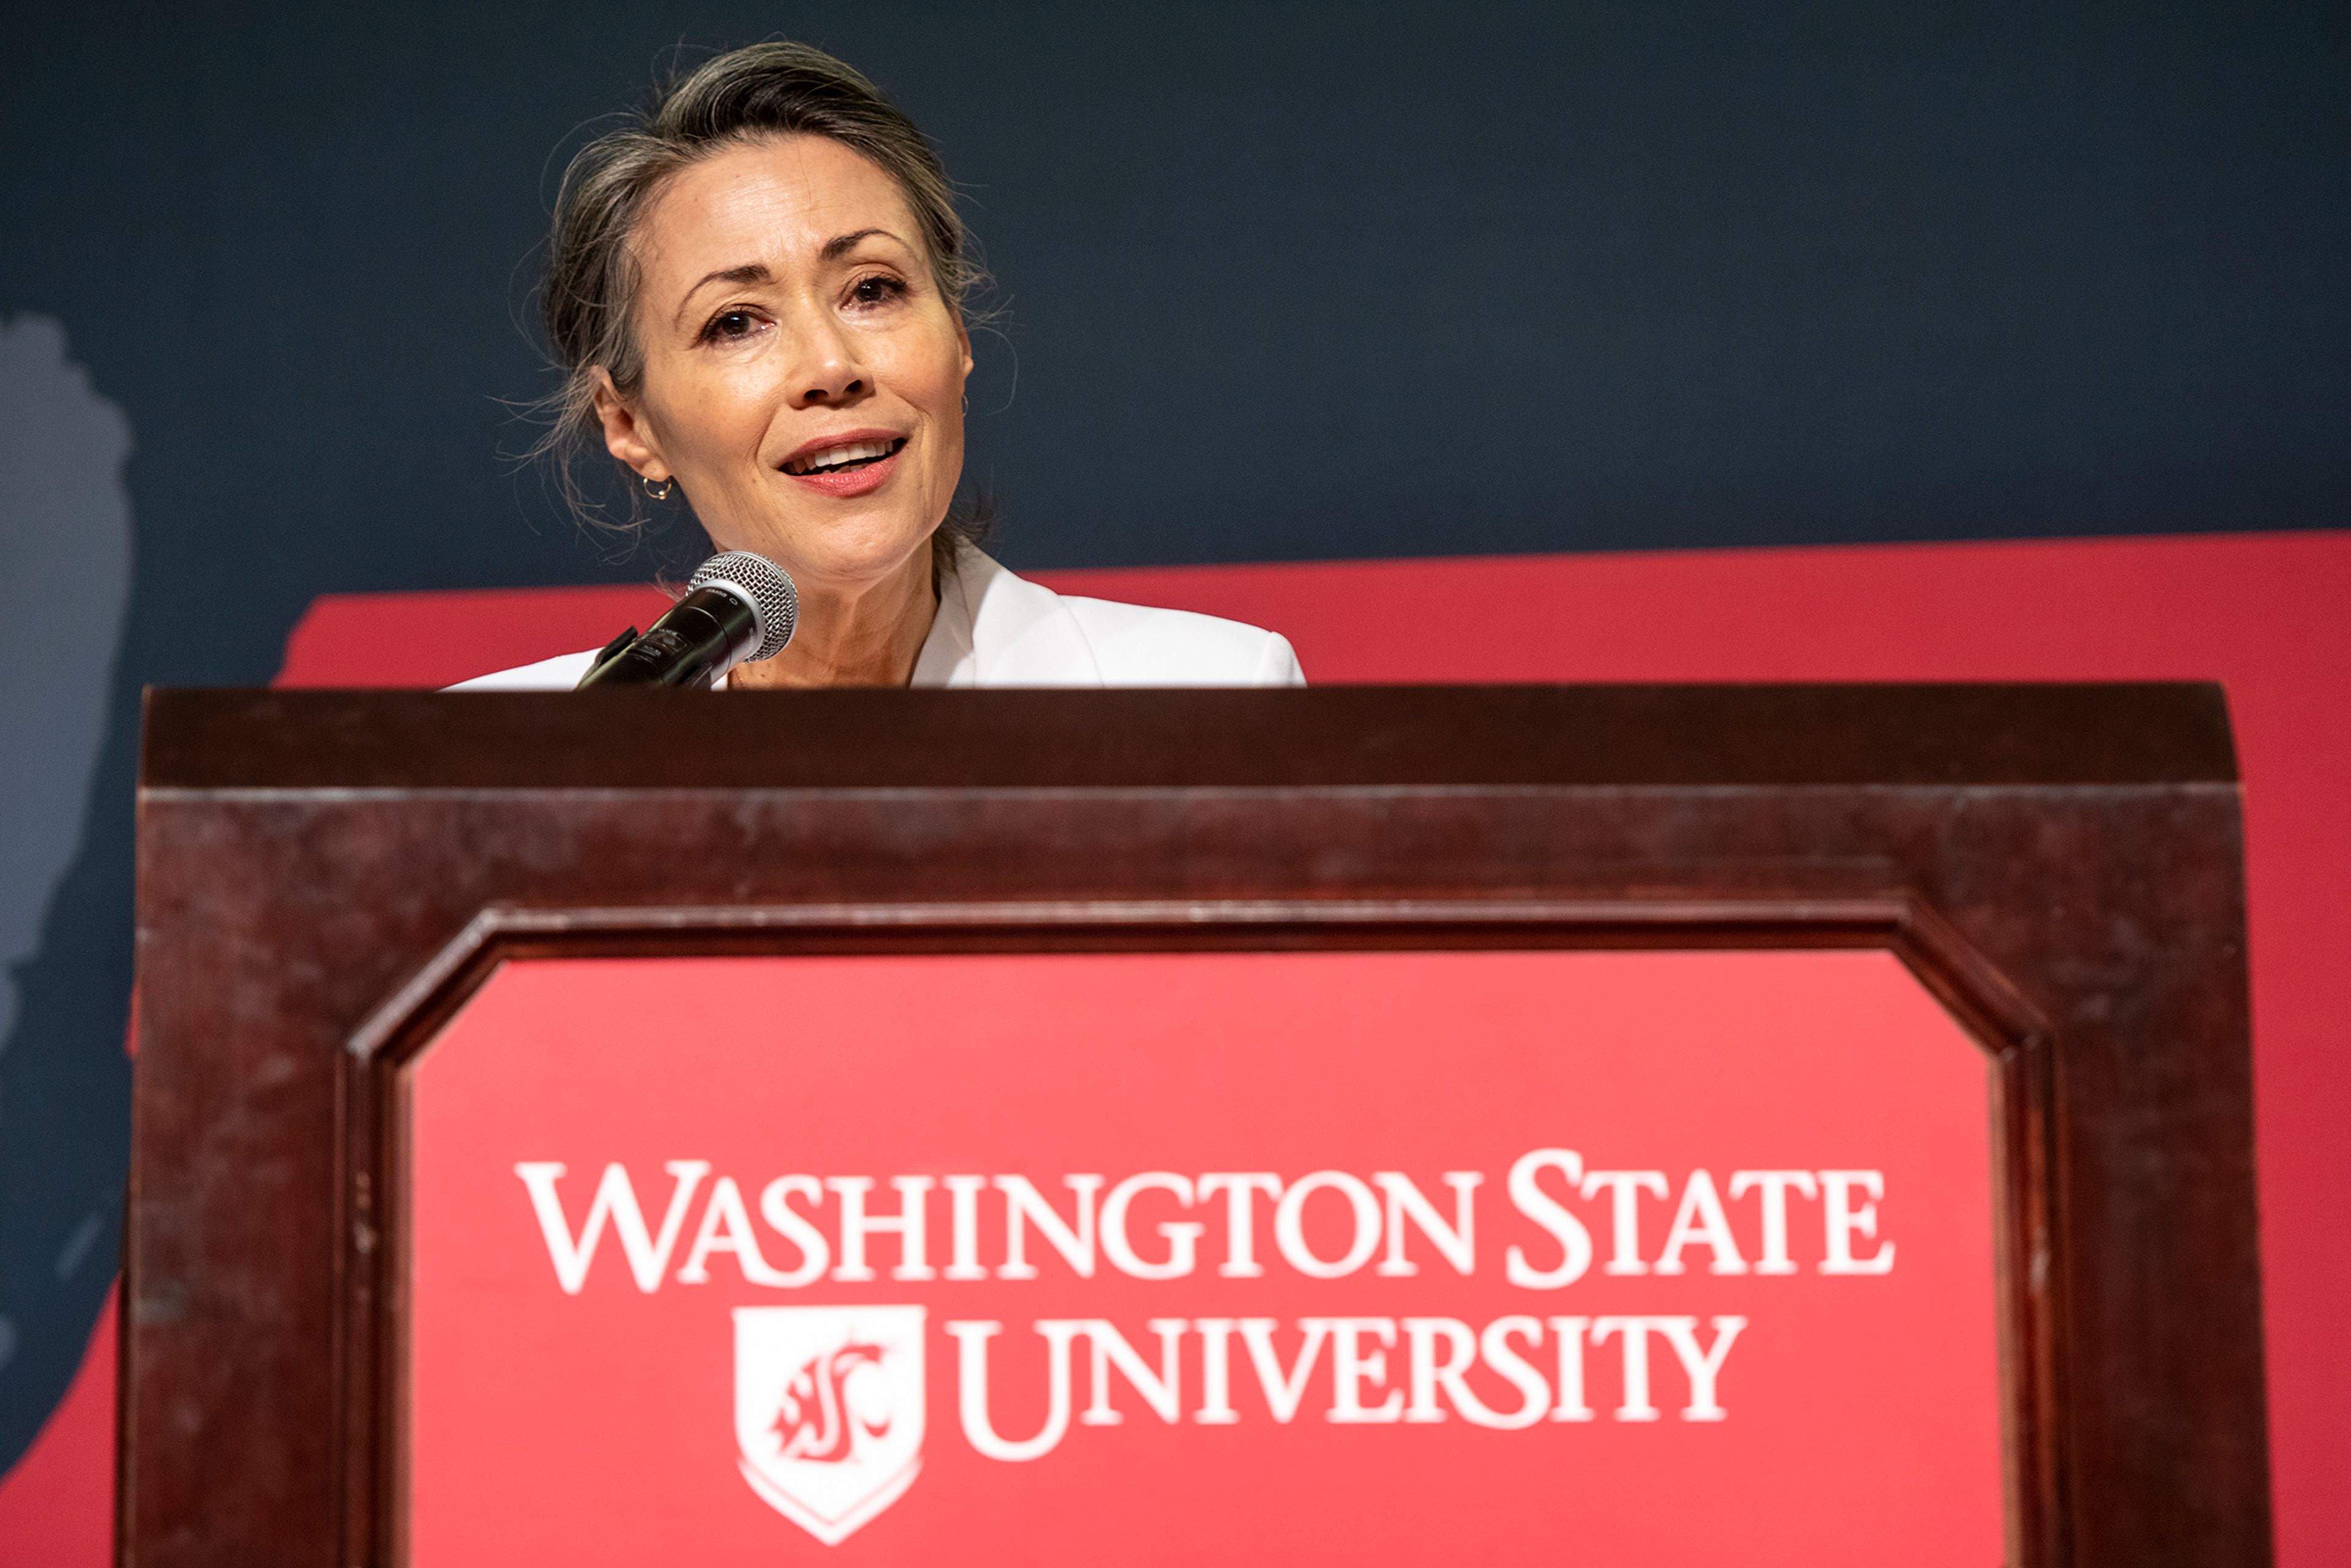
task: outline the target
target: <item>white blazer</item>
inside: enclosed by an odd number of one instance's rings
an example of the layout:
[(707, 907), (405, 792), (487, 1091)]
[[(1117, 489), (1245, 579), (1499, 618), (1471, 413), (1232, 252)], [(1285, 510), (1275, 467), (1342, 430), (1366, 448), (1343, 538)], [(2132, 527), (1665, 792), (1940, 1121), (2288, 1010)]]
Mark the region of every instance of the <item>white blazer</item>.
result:
[[(909, 683), (916, 688), (1019, 687), (1279, 686), (1304, 685), (1301, 665), (1286, 638), (1262, 629), (1205, 615), (1060, 594), (1014, 574), (979, 550), (966, 544), (940, 582), (940, 604)], [(571, 690), (590, 667), (598, 651), (588, 649), (459, 683), (450, 690)]]

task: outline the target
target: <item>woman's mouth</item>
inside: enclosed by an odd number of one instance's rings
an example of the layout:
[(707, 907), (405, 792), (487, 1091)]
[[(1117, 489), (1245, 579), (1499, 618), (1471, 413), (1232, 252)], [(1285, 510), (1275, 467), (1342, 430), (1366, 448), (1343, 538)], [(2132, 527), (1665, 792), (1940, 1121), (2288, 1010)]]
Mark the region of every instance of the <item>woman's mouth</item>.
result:
[(799, 453), (784, 463), (781, 472), (797, 481), (836, 497), (867, 494), (885, 482), (898, 455), (907, 444), (904, 436), (860, 438)]

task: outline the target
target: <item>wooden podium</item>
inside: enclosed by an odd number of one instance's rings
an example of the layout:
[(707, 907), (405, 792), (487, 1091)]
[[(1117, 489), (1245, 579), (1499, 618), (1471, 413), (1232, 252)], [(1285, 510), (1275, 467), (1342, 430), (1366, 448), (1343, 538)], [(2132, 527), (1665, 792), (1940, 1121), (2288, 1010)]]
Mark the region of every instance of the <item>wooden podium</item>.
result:
[[(1981, 1426), (1995, 1550), (2014, 1564), (2257, 1564), (2270, 1560), (2239, 801), (2224, 705), (2216, 686), (1355, 687), (1290, 691), (483, 695), (161, 691), (149, 696), (139, 810), (139, 1050), (122, 1344), (120, 1553), (137, 1565), (446, 1563), (531, 1560), (536, 1516), (492, 1521), (424, 1442), (539, 1385), (484, 1308), (499, 1257), (430, 1233), (479, 1209), (551, 1322), (627, 1322), (629, 1356), (665, 1354), (649, 1312), (702, 1313), (687, 1362), (724, 1379), (723, 1309), (733, 1312), (737, 1404), (758, 1333), (816, 1333), (803, 1301), (930, 1316), (930, 1408), (897, 1407), (901, 1469), (835, 1500), (814, 1462), (886, 1448), (886, 1349), (838, 1336), (839, 1453), (793, 1437), (761, 1479), (759, 1406), (737, 1457), (719, 1385), (614, 1373), (609, 1396), (708, 1412), (711, 1475), (780, 1561), (921, 1561), (960, 1508), (966, 1561), (1173, 1560), (1059, 1500), (1081, 1472), (1186, 1553), (1292, 1563), (1375, 1526), (1398, 1561), (1443, 1561), (1442, 1539), (1492, 1561), (1542, 1560), (1616, 1529), (1698, 1530), (1665, 1511), (1621, 1527), (1592, 1496), (1550, 1518), (1541, 1488), (1486, 1495), (1489, 1473), (1747, 1475), (1730, 1448), (1802, 1413), (1766, 1376), (1805, 1322), (1882, 1323), (1887, 1365), (1939, 1376), (1934, 1353), (1900, 1347), (1906, 1270), (1940, 1269), (1931, 1216), (1897, 1176), (1836, 1168), (1938, 1113), (1858, 1095), (1789, 1171), (1727, 1173), (1769, 1136), (1740, 1131), (1739, 1104), (1782, 1081), (1762, 1003), (1779, 969), (1716, 973), (1707, 955), (1886, 955), (1980, 1048), (1983, 1288)], [(1579, 1046), (1615, 995), (1636, 1042), (1646, 975), (1663, 1015), (1719, 981), (1723, 1025), (1642, 1094), (1654, 1145), (1721, 1126), (1720, 1177), (1596, 1169), (1611, 1123), (1494, 1081), (1477, 1051), (1549, 1071), (1540, 997), (1560, 987), (1559, 1050), (1593, 1072), (1638, 1071), (1646, 1045)], [(590, 1153), (516, 1144), (475, 1186), (440, 1151), (559, 1098), (582, 1117), (716, 1117), (758, 1099), (772, 1166), (657, 1144), (598, 1188)], [(1284, 1103), (1251, 1072), (1372, 1096), (1415, 1076), (1414, 1039), (1459, 1064), (1460, 1108), (1431, 1113), (1468, 1162), (1486, 1121), (1547, 1113), (1584, 1152), (1499, 1143), (1482, 1176), (1406, 1164), (1387, 1112)], [(831, 1073), (860, 1051), (858, 985), (881, 1010), (931, 1023), (872, 1027), (871, 1096), (951, 1109), (1035, 1035), (1041, 1062), (935, 1153), (861, 1158)], [(1204, 1155), (1158, 1171), (1188, 1069), (1291, 1004), (1216, 1067), (1232, 1125), (1266, 1143), (1319, 1126), (1335, 1168), (1301, 1152), (1253, 1197)], [(607, 1498), (611, 1540), (641, 1529), (624, 1479), (704, 1439), (665, 1436), (597, 1485), (536, 1473), (577, 1422), (521, 1406), (497, 1448), (515, 1495)], [(499, 1014), (561, 1004), (577, 1072), (459, 1075), (500, 973), (553, 977)], [(1834, 1475), (1754, 1500), (1759, 1561), (1828, 1562)], [(1821, 1408), (1873, 1427), (1855, 1453), (1935, 1439), (1942, 1420), (1823, 1373)], [(1071, 1385), (1059, 1453), (993, 1469), (1042, 1417), (1010, 1388), (1053, 1354)], [(652, 1272), (579, 1226), (616, 1179), (643, 1187)], [(731, 1044), (664, 1001), (615, 1022), (606, 994), (702, 1005), (708, 986), (776, 1037)], [(1019, 1115), (1085, 1065), (1120, 1142), (1090, 1145), (1089, 1114)], [(1332, 1391), (1264, 1415), (1249, 1357)], [(656, 1071), (731, 1049), (767, 1052), (731, 1086)], [(1395, 1500), (1430, 1465), (1462, 1506), (1436, 1523)], [(1304, 1038), (1407, 957), (1417, 978), (1347, 1014), (1345, 1040)], [(1671, 1355), (1712, 1332), (1719, 1389), (1685, 1388)], [(1440, 1286), (1502, 1315), (1465, 1352)], [(1031, 1182), (977, 1175), (1061, 1139)], [(1798, 1042), (1862, 1015), (1827, 991)], [(1629, 1348), (1644, 1323), (1658, 1390), (1645, 1402)], [(1063, 998), (1093, 1034), (1053, 1057)], [(1184, 1113), (1204, 1145), (1226, 1137), (1227, 1111)], [(956, 1005), (907, 1001), (946, 963)], [(1480, 974), (1538, 1002), (1478, 1002)], [(1205, 1009), (1214, 1039), (1162, 1016)]]

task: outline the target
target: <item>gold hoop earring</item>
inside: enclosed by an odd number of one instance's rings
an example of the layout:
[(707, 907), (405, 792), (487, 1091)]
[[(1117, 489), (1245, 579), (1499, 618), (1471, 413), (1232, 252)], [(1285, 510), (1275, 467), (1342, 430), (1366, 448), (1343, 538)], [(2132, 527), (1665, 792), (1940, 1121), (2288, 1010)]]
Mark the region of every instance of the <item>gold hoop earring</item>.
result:
[(641, 483), (646, 494), (655, 501), (666, 501), (674, 492), (675, 482), (674, 477), (665, 477), (656, 482), (651, 476), (641, 476)]

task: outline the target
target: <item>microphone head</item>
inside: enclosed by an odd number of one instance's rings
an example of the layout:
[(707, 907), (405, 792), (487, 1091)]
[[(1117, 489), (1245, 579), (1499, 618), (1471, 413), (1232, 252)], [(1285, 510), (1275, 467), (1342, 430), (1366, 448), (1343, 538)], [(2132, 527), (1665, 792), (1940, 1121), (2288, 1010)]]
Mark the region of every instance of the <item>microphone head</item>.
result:
[(797, 591), (790, 576), (760, 554), (736, 549), (714, 556), (695, 572), (689, 581), (688, 591), (715, 586), (731, 590), (753, 606), (759, 637), (757, 646), (736, 662), (757, 662), (772, 657), (786, 648), (795, 632), (797, 614)]

